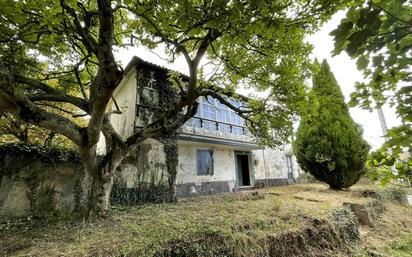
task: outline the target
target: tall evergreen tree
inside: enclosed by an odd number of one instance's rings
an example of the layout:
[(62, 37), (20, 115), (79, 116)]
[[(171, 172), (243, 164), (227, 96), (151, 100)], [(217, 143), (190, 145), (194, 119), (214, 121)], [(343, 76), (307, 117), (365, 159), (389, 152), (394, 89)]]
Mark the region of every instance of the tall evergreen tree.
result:
[(366, 141), (362, 138), (362, 132), (360, 128), (351, 118), (347, 104), (345, 103), (343, 94), (326, 60), (321, 63), (319, 72), (313, 75), (313, 87), (310, 93), (307, 107), (302, 117), (294, 146), (294, 151), (298, 161), (305, 172), (309, 172), (319, 180), (329, 184), (332, 189), (339, 189), (348, 188), (357, 182), (365, 172), (365, 163), (369, 150), (369, 146)]

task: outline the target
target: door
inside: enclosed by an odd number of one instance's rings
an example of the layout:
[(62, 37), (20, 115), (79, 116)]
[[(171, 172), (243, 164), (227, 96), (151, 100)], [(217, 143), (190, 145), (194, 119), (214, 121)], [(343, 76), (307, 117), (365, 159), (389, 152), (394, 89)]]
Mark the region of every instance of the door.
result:
[(235, 154), (236, 159), (237, 175), (237, 183), (239, 187), (250, 186), (251, 186), (250, 166), (249, 159), (249, 154), (242, 154), (239, 153)]

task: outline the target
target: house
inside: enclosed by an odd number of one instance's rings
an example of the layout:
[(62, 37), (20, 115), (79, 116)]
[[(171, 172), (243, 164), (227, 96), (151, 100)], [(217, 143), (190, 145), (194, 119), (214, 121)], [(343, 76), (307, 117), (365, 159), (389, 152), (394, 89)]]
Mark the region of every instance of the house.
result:
[[(197, 114), (183, 126), (177, 140), (179, 158), (178, 163), (176, 183), (176, 197), (204, 195), (223, 192), (231, 192), (246, 188), (281, 185), (293, 183), (298, 175), (299, 169), (289, 145), (284, 151), (261, 147), (253, 142), (242, 118), (214, 98), (198, 98), (199, 106)], [(142, 125), (142, 97), (150, 98), (154, 102), (160, 102), (158, 88), (161, 83), (169, 83), (167, 79), (169, 70), (135, 57), (126, 68), (126, 75), (116, 90), (113, 96), (114, 101), (109, 104), (109, 108), (119, 108), (123, 114), (111, 115), (111, 122), (120, 135), (125, 138), (132, 134), (135, 128)], [(149, 139), (135, 151), (127, 157), (121, 165), (119, 175), (115, 184), (118, 190), (127, 191), (130, 198), (130, 189), (139, 189), (137, 195), (133, 198), (147, 199), (149, 192), (154, 192), (158, 195), (159, 188), (168, 178), (165, 155), (162, 144), (157, 140)], [(233, 104), (238, 106), (242, 104), (242, 100), (229, 99)], [(98, 146), (99, 151), (104, 151), (104, 143), (102, 140)], [(188, 79), (183, 75), (183, 79)]]

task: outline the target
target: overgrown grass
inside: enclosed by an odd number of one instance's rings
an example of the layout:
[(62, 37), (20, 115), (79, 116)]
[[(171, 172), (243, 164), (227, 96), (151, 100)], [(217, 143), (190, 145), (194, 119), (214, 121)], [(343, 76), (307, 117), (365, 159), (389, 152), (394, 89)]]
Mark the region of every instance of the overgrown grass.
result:
[(412, 232), (404, 237), (395, 240), (390, 243), (387, 249), (389, 250), (386, 250), (395, 256), (404, 257), (408, 256), (412, 256)]
[(402, 205), (389, 202), (385, 202), (385, 210), (379, 218), (379, 223), (372, 227), (361, 227), (362, 243), (359, 247), (356, 252), (357, 253), (356, 257), (379, 256), (407, 257), (412, 257), (412, 206)]
[[(0, 233), (0, 255), (13, 256), (153, 256), (156, 252), (160, 252), (172, 242), (182, 243), (204, 237), (208, 240), (224, 240), (227, 248), (236, 248), (240, 256), (250, 256), (260, 252), (262, 247), (259, 240), (289, 230), (295, 230), (305, 226), (309, 219), (323, 219), (330, 214), (331, 210), (341, 207), (344, 202), (367, 204), (370, 198), (360, 196), (356, 192), (369, 186), (354, 187), (351, 191), (333, 191), (320, 184), (302, 184), (297, 185), (256, 190), (252, 191), (180, 200), (174, 204), (148, 204), (132, 207), (114, 207), (109, 218), (83, 224), (67, 221), (58, 221), (53, 223), (27, 220), (23, 222), (3, 222)], [(401, 207), (404, 217), (396, 217), (397, 222), (404, 222), (405, 230), (412, 231), (412, 211), (410, 207), (389, 204), (388, 210), (384, 215), (391, 215)], [(394, 223), (387, 230), (393, 230), (394, 238), (399, 238)], [(223, 249), (211, 249), (224, 255)], [(218, 247), (220, 242), (211, 242)]]

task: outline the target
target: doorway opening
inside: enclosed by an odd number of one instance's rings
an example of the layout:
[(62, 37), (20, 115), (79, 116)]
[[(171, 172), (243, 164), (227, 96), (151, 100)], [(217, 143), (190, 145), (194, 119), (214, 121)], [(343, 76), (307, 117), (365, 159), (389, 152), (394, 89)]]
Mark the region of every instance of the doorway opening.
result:
[(238, 186), (241, 187), (247, 186), (251, 186), (250, 168), (249, 163), (249, 155), (247, 154), (236, 154), (237, 172), (238, 182)]

